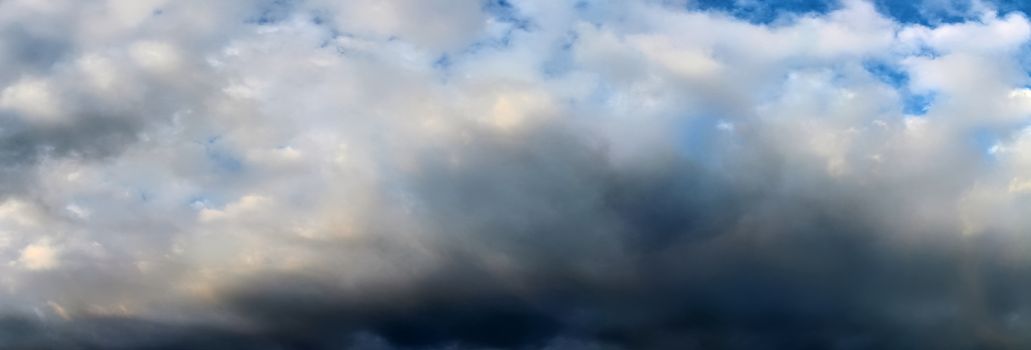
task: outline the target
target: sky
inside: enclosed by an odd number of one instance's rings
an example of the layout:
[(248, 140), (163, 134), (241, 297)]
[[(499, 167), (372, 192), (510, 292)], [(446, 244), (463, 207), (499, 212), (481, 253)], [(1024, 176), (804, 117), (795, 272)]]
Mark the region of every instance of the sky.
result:
[(373, 349), (575, 349), (1031, 349), (1031, 3), (1014, 0), (781, 0), (0, 0), (0, 349)]

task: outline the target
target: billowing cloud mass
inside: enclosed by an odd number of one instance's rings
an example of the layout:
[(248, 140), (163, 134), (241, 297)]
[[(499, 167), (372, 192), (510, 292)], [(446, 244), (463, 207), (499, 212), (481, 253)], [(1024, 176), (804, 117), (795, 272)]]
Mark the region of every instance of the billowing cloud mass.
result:
[(890, 1), (791, 1), (779, 6), (760, 1), (346, 0), (0, 0), (0, 349), (1006, 349), (1031, 347), (1031, 23), (1020, 2), (928, 0), (903, 4)]

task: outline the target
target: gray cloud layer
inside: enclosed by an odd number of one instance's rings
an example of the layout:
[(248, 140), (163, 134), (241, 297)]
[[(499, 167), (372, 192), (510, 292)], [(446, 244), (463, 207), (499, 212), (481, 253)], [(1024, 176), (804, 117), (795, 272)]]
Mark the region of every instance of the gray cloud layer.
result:
[(861, 0), (836, 3), (826, 14), (784, 15), (769, 24), (758, 24), (676, 2), (448, 1), (0, 1), (0, 349), (533, 349), (1019, 348), (1031, 346), (1031, 255), (1027, 254), (1031, 184), (1031, 105), (1026, 56), (1031, 24), (1025, 16), (971, 5), (964, 21), (933, 26), (899, 23)]

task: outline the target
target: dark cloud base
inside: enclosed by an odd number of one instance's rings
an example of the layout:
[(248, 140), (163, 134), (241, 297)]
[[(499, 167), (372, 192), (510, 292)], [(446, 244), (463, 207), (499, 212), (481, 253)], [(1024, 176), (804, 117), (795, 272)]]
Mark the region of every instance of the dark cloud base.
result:
[[(8, 318), (0, 322), (0, 343), (11, 349), (315, 349), (361, 348), (375, 344), (400, 348), (543, 348), (556, 339), (584, 339), (597, 347), (655, 349), (695, 348), (758, 349), (809, 349), (948, 348), (963, 349), (1022, 348), (1029, 344), (1026, 321), (1013, 317), (1013, 310), (1027, 309), (1026, 269), (1001, 266), (990, 258), (990, 248), (978, 246), (972, 261), (957, 261), (939, 252), (909, 251), (889, 258), (835, 239), (809, 238), (806, 243), (832, 259), (807, 258), (806, 265), (789, 265), (763, 257), (797, 253), (775, 248), (736, 258), (680, 256), (692, 264), (660, 267), (649, 264), (655, 271), (637, 277), (638, 285), (605, 288), (571, 283), (558, 276), (547, 278), (528, 293), (515, 293), (498, 286), (484, 272), (453, 270), (402, 292), (356, 294), (296, 279), (275, 279), (266, 283), (276, 285), (232, 296), (227, 306), (256, 326), (253, 330), (166, 324), (128, 318), (84, 318), (66, 322), (40, 324), (25, 318)], [(668, 270), (689, 270), (672, 275)]]
[[(858, 191), (807, 193), (778, 190), (771, 175), (775, 165), (741, 178), (712, 172), (674, 155), (645, 160), (629, 167), (610, 164), (601, 150), (551, 129), (541, 129), (513, 139), (487, 134), (459, 150), (465, 165), (454, 167), (433, 157), (442, 150), (428, 149), (423, 164), (410, 183), (422, 213), (432, 218), (433, 231), (443, 236), (435, 247), (447, 261), (398, 285), (345, 289), (312, 275), (261, 275), (223, 293), (219, 311), (244, 320), (242, 328), (157, 323), (133, 318), (77, 318), (70, 321), (42, 323), (12, 316), (0, 321), (0, 343), (11, 349), (338, 349), (342, 348), (461, 349), (497, 348), (508, 349), (566, 348), (607, 349), (964, 349), (1020, 348), (1031, 346), (1028, 320), (1021, 318), (1030, 305), (1028, 268), (1012, 261), (1013, 241), (992, 235), (966, 236), (947, 231), (924, 236), (887, 229), (871, 216), (868, 203), (877, 195)], [(485, 255), (506, 255), (519, 265), (518, 272), (505, 278), (489, 268)], [(403, 249), (386, 247), (381, 254), (404, 254)]]
[[(137, 281), (136, 249), (178, 244), (175, 236), (119, 235), (122, 231), (179, 231), (181, 216), (131, 218), (147, 224), (88, 227), (70, 217), (67, 226), (96, 234), (82, 233), (83, 239), (48, 242), (43, 235), (72, 236), (61, 232), (26, 233), (25, 241), (10, 247), (9, 271), (24, 272), (28, 283), (8, 295), (39, 294), (39, 305), (22, 305), (40, 315), (0, 312), (0, 349), (1031, 349), (1031, 261), (1027, 260), (1028, 242), (1017, 233), (985, 224), (978, 234), (964, 234), (962, 218), (919, 219), (912, 211), (954, 212), (948, 205), (934, 206), (924, 202), (964, 199), (979, 174), (983, 149), (962, 151), (962, 146), (923, 145), (917, 136), (900, 138), (899, 154), (892, 146), (843, 154), (857, 173), (829, 174), (827, 158), (810, 149), (833, 143), (803, 135), (797, 125), (821, 125), (823, 116), (877, 101), (843, 105), (825, 110), (787, 107), (771, 116), (752, 116), (753, 107), (723, 107), (724, 101), (698, 110), (746, 111), (726, 124), (694, 126), (705, 129), (706, 136), (656, 132), (672, 140), (639, 140), (629, 123), (657, 123), (655, 129), (679, 127), (680, 112), (642, 111), (642, 118), (606, 118), (628, 124), (626, 135), (591, 136), (602, 129), (581, 109), (575, 115), (540, 115), (511, 108), (525, 118), (512, 125), (488, 125), (474, 116), (458, 116), (443, 123), (446, 137), (404, 129), (419, 127), (409, 110), (385, 107), (411, 102), (419, 112), (419, 100), (438, 97), (410, 95), (419, 79), (399, 79), (410, 72), (390, 61), (396, 52), (371, 50), (368, 55), (334, 52), (354, 63), (355, 101), (306, 106), (270, 89), (275, 99), (266, 106), (286, 106), (264, 110), (243, 98), (254, 92), (244, 87), (233, 103), (221, 104), (226, 84), (235, 80), (233, 69), (209, 67), (237, 51), (234, 42), (264, 44), (279, 29), (239, 30), (240, 26), (284, 26), (287, 39), (309, 30), (356, 47), (376, 45), (373, 39), (322, 29), (346, 24), (316, 16), (309, 29), (306, 1), (223, 2), (227, 14), (252, 7), (231, 26), (165, 42), (126, 41), (123, 61), (114, 60), (127, 78), (125, 90), (108, 96), (83, 82), (69, 63), (96, 48), (72, 41), (78, 28), (66, 20), (34, 21), (35, 17), (0, 26), (0, 84), (20, 84), (27, 77), (48, 74), (50, 85), (42, 95), (62, 102), (58, 120), (36, 120), (35, 111), (0, 110), (0, 199), (39, 200), (47, 189), (35, 183), (49, 161), (75, 160), (96, 166), (144, 144), (159, 129), (173, 129), (178, 113), (185, 116), (184, 134), (165, 135), (168, 148), (153, 157), (167, 157), (186, 148), (172, 147), (189, 141), (210, 144), (226, 133), (236, 133), (240, 155), (262, 143), (239, 135), (290, 129), (279, 111), (298, 109), (297, 115), (325, 110), (327, 119), (309, 125), (352, 143), (359, 156), (348, 172), (366, 166), (376, 181), (369, 181), (369, 201), (361, 203), (361, 229), (369, 229), (340, 241), (295, 238), (290, 231), (261, 243), (302, 245), (313, 257), (295, 274), (261, 270), (246, 278), (227, 272), (213, 301), (173, 300), (156, 306), (158, 317), (91, 315), (88, 306), (99, 295), (157, 294), (167, 281), (181, 281), (178, 268), (166, 276)], [(644, 73), (674, 82), (649, 90), (647, 79), (612, 79), (614, 90), (622, 84), (634, 95), (639, 82), (644, 102), (657, 94), (674, 96), (668, 100), (737, 100), (718, 91), (702, 93), (707, 74), (689, 72), (682, 82), (665, 65), (629, 59), (621, 64), (617, 52), (633, 45), (593, 51), (589, 35), (604, 37), (606, 26), (571, 33), (577, 43), (559, 44), (569, 59), (594, 66), (592, 56), (614, 55), (584, 72), (604, 79)], [(835, 2), (801, 0), (769, 5), (757, 2), (699, 1), (688, 9), (719, 12), (755, 23), (788, 26), (798, 16), (821, 16), (841, 8)], [(179, 206), (191, 205), (185, 220), (204, 220), (204, 213), (230, 218), (246, 199), (263, 198), (271, 203), (289, 196), (271, 190), (268, 198), (260, 196), (267, 186), (310, 181), (300, 171), (252, 181), (220, 194), (240, 201), (211, 207), (199, 196)], [(499, 57), (510, 53), (502, 50), (543, 31), (548, 23), (527, 19), (509, 2), (481, 3), (498, 23), (511, 23), (497, 48), (475, 42), (464, 56), (499, 49)], [(60, 243), (101, 244), (92, 238), (111, 235), (128, 259), (98, 261), (91, 269), (77, 263), (75, 249), (62, 256), (61, 269), (47, 273)], [(968, 20), (966, 7), (923, 8), (892, 1), (872, 2), (900, 23), (950, 23)], [(400, 270), (419, 272), (349, 285), (348, 273), (381, 273), (378, 265), (343, 266), (339, 257), (353, 252), (380, 256)], [(199, 146), (196, 164), (215, 163), (235, 171), (247, 160)], [(440, 96), (467, 95), (505, 113), (504, 96), (478, 98), (459, 78)], [(308, 86), (306, 75), (297, 75), (298, 89), (328, 102), (339, 97), (333, 84)], [(429, 54), (445, 71), (473, 70), (472, 57)], [(934, 114), (897, 123), (876, 119), (871, 126), (919, 134), (921, 120), (933, 120)], [(647, 150), (619, 159), (605, 142), (633, 141)], [(449, 47), (433, 33), (404, 32), (426, 47)], [(190, 7), (155, 9), (150, 17), (199, 12)], [(991, 1), (1002, 13), (1027, 10), (1015, 1)], [(182, 226), (184, 240), (212, 236), (190, 231), (192, 227), (216, 230), (227, 226)], [(421, 232), (394, 232), (393, 220), (415, 222)], [(431, 266), (406, 266), (411, 255), (433, 255)], [(53, 199), (55, 212), (74, 203), (75, 192)], [(303, 57), (259, 52), (300, 68)], [(749, 72), (728, 48), (726, 67)], [(825, 23), (801, 28), (801, 38), (833, 26)], [(27, 247), (55, 247), (42, 249), (38, 272)], [(812, 60), (818, 67), (822, 61), (848, 60), (827, 47), (828, 57)], [(966, 72), (971, 77), (1007, 75), (1009, 70)], [(929, 131), (942, 133), (943, 143), (953, 143), (949, 124)], [(222, 183), (196, 179), (199, 194)], [(834, 140), (859, 129), (827, 123), (849, 133), (823, 135)], [(385, 47), (404, 43), (406, 39), (384, 34)], [(785, 121), (785, 115), (812, 113), (797, 124)], [(176, 309), (194, 301), (214, 310)], [(98, 40), (105, 52), (123, 39)], [(894, 139), (858, 138), (875, 147)], [(239, 67), (242, 79), (264, 66)], [(540, 114), (562, 114), (564, 104), (544, 109)], [(267, 221), (241, 224), (244, 235)], [(184, 270), (207, 261), (176, 261)], [(171, 21), (169, 34), (191, 28)], [(295, 151), (290, 143), (276, 144), (275, 151)], [(255, 61), (259, 54), (243, 52), (240, 61)], [(580, 3), (576, 10), (590, 15), (592, 4)], [(227, 121), (209, 116), (229, 108)], [(1008, 188), (1029, 186), (1013, 176)], [(88, 205), (103, 217), (103, 201)], [(878, 169), (864, 161), (876, 152)], [(740, 48), (749, 63), (754, 47)], [(983, 106), (982, 97), (972, 96), (969, 105)], [(811, 99), (834, 106), (818, 93)], [(813, 90), (830, 90), (834, 85), (814, 85)], [(397, 16), (398, 24), (420, 16)], [(309, 133), (282, 138), (302, 141)], [(40, 231), (61, 231), (64, 226), (44, 227)], [(875, 76), (902, 72), (884, 68)], [(448, 113), (449, 103), (440, 103), (442, 115)], [(286, 78), (293, 70), (272, 71)], [(184, 60), (176, 64), (174, 55), (182, 51)], [(233, 122), (233, 112), (249, 116)], [(11, 95), (14, 102), (35, 101)], [(233, 22), (216, 15), (212, 22)], [(977, 53), (995, 64), (990, 53)], [(1025, 23), (1023, 18), (1010, 17), (1012, 23)], [(958, 63), (983, 66), (979, 60)], [(907, 154), (908, 140), (917, 150)], [(143, 146), (166, 147), (158, 141)], [(902, 84), (889, 76), (888, 85)]]

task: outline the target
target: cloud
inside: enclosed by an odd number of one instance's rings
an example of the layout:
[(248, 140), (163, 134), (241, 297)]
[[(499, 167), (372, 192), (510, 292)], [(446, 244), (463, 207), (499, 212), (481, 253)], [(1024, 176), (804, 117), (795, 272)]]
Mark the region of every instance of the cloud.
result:
[(35, 243), (27, 246), (22, 250), (18, 261), (21, 265), (30, 270), (43, 270), (52, 269), (58, 266), (57, 254), (51, 246), (45, 243)]
[(703, 2), (405, 1), (5, 1), (0, 7), (0, 348), (427, 349), (544, 349), (1025, 347), (1030, 343), (1027, 220), (1030, 159), (1025, 46), (1031, 33), (1028, 16), (995, 3), (925, 8), (921, 17), (947, 7), (963, 15), (925, 22), (891, 16), (883, 4), (856, 0), (777, 8), (740, 0), (728, 9)]

